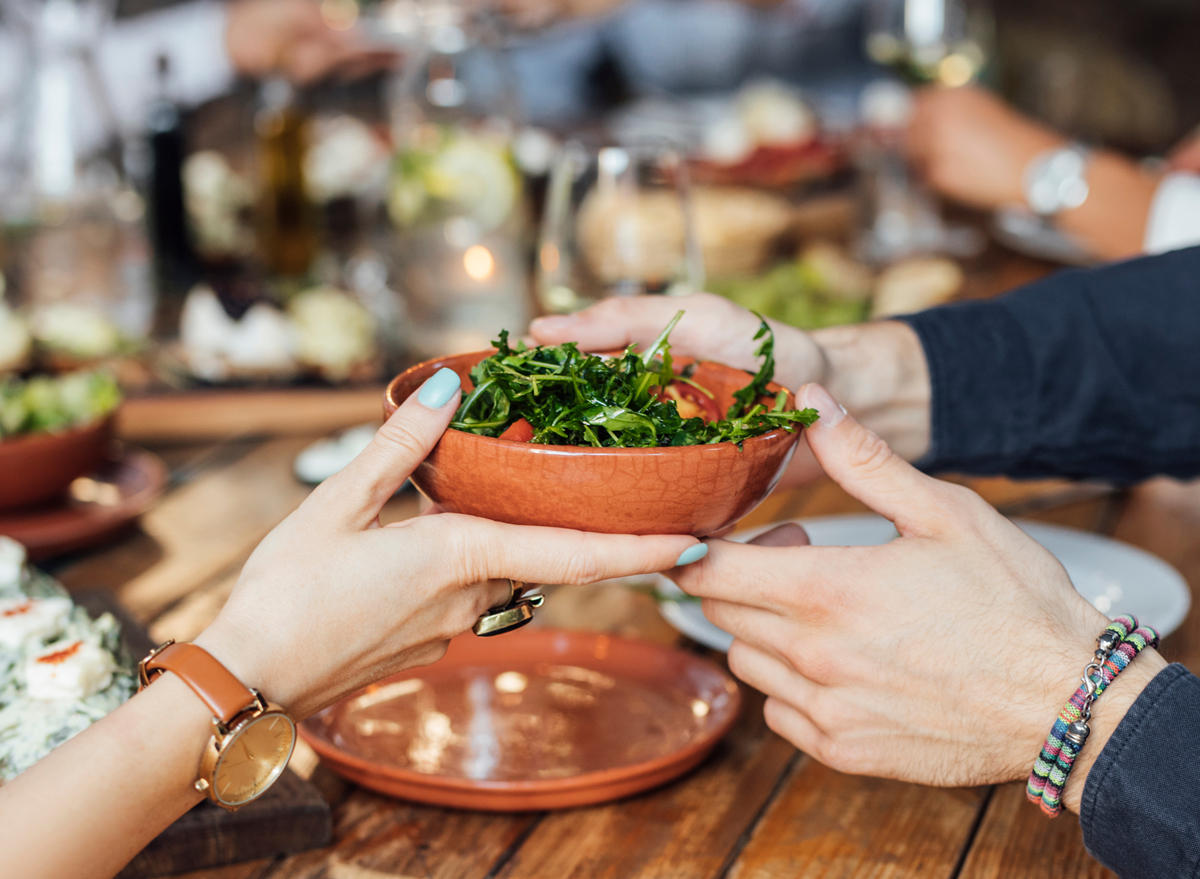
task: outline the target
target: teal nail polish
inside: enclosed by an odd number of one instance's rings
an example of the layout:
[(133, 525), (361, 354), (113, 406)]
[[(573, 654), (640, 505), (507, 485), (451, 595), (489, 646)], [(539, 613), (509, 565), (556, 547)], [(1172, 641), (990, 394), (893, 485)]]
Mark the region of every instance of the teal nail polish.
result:
[(676, 566), (684, 566), (698, 561), (706, 556), (709, 550), (708, 544), (700, 543), (688, 548), (681, 553), (676, 562)]
[(424, 383), (418, 394), (418, 401), (427, 408), (434, 409), (439, 409), (445, 405), (461, 387), (459, 376), (450, 368), (442, 368)]

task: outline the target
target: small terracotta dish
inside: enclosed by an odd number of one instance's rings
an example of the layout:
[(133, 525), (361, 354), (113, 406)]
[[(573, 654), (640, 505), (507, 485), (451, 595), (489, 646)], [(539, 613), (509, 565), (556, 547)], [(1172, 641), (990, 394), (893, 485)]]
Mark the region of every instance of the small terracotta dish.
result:
[(605, 802), (659, 786), (697, 766), (735, 722), (741, 703), (738, 686), (726, 672), (696, 655), (651, 643), (590, 632), (531, 628), (490, 640), (467, 635), (454, 639), (445, 657), (434, 665), (390, 677), (322, 711), (301, 725), (301, 735), (334, 771), (363, 786), (402, 799), (466, 809), (508, 811), (556, 809)]
[(75, 478), (98, 467), (103, 460), (112, 435), (114, 416), (110, 415), (68, 432), (38, 433), (0, 441), (0, 511), (33, 505), (62, 496)]
[[(473, 515), (513, 524), (549, 526), (597, 532), (636, 534), (689, 534), (700, 538), (720, 531), (749, 513), (773, 490), (789, 461), (801, 432), (780, 428), (742, 442), (659, 448), (601, 448), (543, 445), (490, 438), (450, 429), (410, 477), (419, 490), (447, 511)], [(386, 418), (435, 371), (448, 366), (461, 376), (464, 394), (474, 387), (468, 375), (474, 365), (494, 352), (484, 351), (431, 360), (411, 368), (390, 382), (385, 394)], [(713, 362), (699, 361), (692, 378), (714, 394), (721, 411), (729, 409), (733, 393), (751, 380), (746, 372)], [(678, 356), (674, 364), (680, 368), (694, 361)], [(773, 383), (767, 387), (774, 394), (782, 388)]]
[(71, 481), (62, 498), (35, 506), (0, 512), (0, 535), (8, 536), (25, 545), (31, 559), (37, 560), (102, 544), (133, 525), (160, 497), (168, 481), (167, 470), (162, 460), (146, 450), (125, 449), (112, 457), (105, 457), (97, 467)]

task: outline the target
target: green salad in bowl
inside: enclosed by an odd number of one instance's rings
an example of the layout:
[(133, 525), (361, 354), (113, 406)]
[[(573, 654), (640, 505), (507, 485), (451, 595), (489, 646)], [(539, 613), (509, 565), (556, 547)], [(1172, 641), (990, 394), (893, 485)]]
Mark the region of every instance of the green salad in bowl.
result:
[(119, 387), (112, 375), (104, 371), (84, 371), (58, 376), (41, 375), (23, 379), (12, 376), (0, 376), (0, 441), (24, 435), (72, 430), (103, 418), (115, 410), (121, 399)]

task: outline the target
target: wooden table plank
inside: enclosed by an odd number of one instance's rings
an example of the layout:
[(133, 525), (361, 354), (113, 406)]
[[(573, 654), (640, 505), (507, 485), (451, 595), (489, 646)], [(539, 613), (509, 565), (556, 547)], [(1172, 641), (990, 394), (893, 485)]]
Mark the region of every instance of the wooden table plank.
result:
[(1038, 809), (1025, 798), (1024, 781), (999, 786), (992, 797), (960, 876), (964, 879), (1082, 879), (1112, 879), (1116, 876), (1097, 862), (1085, 851), (1078, 819), (1068, 813), (1054, 820), (1046, 819)]
[(293, 458), (311, 439), (290, 438), (266, 442), (235, 462), (206, 471), (194, 480), (170, 492), (157, 507), (143, 517), (141, 531), (105, 552), (90, 556), (58, 574), (68, 588), (116, 588), (123, 604), (139, 621), (147, 621), (248, 554), (266, 534), (307, 496), (309, 489), (298, 482), (291, 472)]
[(986, 789), (935, 789), (888, 780), (843, 775), (805, 757), (758, 826), (729, 874), (730, 879), (792, 879), (796, 877), (910, 877), (917, 879), (952, 877), (985, 799)]
[(769, 801), (778, 782), (796, 756), (795, 749), (766, 728), (761, 712), (762, 696), (746, 690), (747, 702), (736, 726), (705, 764), (686, 778), (655, 791), (607, 805), (548, 813), (498, 874), (498, 879), (677, 879), (718, 878), (756, 816)]
[(502, 815), (447, 810), (403, 803), (360, 790), (352, 794), (335, 813), (334, 842), (332, 847), (287, 858), (274, 865), (262, 879), (428, 879), (482, 879), (538, 820), (535, 814)]
[(241, 435), (287, 436), (314, 436), (363, 423), (382, 421), (383, 389), (380, 385), (346, 389), (322, 388), (298, 388), (275, 390), (195, 390), (126, 400), (119, 413), (117, 431), (122, 438), (139, 443), (218, 441)]

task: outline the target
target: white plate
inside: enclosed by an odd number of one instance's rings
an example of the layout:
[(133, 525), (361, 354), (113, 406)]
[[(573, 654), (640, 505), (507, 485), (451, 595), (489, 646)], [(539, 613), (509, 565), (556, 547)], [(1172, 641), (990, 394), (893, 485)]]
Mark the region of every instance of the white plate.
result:
[[(1148, 552), (1103, 536), (1028, 520), (1013, 521), (1060, 560), (1078, 592), (1105, 614), (1128, 612), (1157, 629), (1164, 637), (1179, 626), (1190, 607), (1190, 592), (1184, 579), (1172, 566)], [(804, 527), (814, 545), (867, 546), (885, 543), (898, 535), (892, 524), (882, 517), (867, 514), (794, 520)], [(733, 637), (704, 618), (699, 602), (670, 599), (684, 594), (665, 577), (657, 575), (655, 583), (661, 595), (668, 597), (660, 602), (660, 612), (676, 629), (710, 648), (727, 651)], [(782, 523), (775, 523), (735, 535), (731, 539), (743, 542)]]

